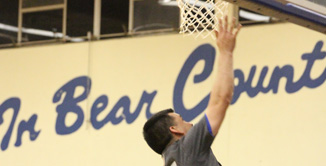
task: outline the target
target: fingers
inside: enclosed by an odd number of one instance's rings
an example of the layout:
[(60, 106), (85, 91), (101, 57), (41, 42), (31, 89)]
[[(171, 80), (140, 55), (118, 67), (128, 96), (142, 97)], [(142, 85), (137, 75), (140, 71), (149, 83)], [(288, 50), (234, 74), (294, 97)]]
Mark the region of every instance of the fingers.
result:
[(218, 38), (218, 31), (214, 30), (216, 39)]
[(223, 26), (222, 19), (220, 17), (218, 21), (219, 21), (218, 25), (219, 23), (219, 32), (223, 32)]
[(237, 36), (237, 35), (240, 30), (242, 26), (240, 23), (235, 31), (234, 35)]
[(234, 16), (232, 19), (232, 23), (230, 28), (230, 32), (232, 32), (235, 26), (236, 20)]
[(224, 30), (227, 31), (228, 31), (228, 18), (227, 14), (224, 18)]
[[(219, 23), (218, 27), (219, 29), (217, 33), (216, 31), (215, 34), (217, 38), (218, 32), (219, 32), (220, 33), (226, 32), (230, 32), (232, 33), (236, 25), (236, 18), (234, 18), (233, 16), (231, 25), (229, 28), (228, 20), (228, 16), (225, 16), (223, 22), (221, 18), (220, 17), (218, 21), (219, 21), (218, 25)], [(233, 34), (236, 36), (241, 28), (243, 26), (240, 24), (239, 23), (236, 29)], [(223, 24), (224, 22), (224, 26)]]

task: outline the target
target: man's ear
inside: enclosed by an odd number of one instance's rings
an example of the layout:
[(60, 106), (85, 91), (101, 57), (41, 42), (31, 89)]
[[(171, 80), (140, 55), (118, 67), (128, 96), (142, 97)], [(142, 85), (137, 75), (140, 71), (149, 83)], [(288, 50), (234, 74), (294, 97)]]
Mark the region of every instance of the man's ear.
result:
[(176, 126), (170, 126), (170, 128), (169, 129), (171, 133), (179, 136), (182, 135), (184, 135), (184, 132), (181, 131), (176, 128)]

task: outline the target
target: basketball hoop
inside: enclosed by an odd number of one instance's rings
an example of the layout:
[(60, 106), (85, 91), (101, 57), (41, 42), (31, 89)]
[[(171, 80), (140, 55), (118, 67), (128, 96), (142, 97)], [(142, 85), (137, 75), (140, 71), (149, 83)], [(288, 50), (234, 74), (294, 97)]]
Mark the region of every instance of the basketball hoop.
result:
[(215, 40), (215, 35), (213, 31), (218, 29), (218, 19), (223, 17), (227, 13), (228, 7), (228, 2), (220, 0), (209, 0), (204, 1), (198, 0), (178, 0), (178, 5), (180, 9), (181, 16), (180, 33), (191, 35), (195, 35), (195, 38), (199, 37), (205, 38), (211, 36)]

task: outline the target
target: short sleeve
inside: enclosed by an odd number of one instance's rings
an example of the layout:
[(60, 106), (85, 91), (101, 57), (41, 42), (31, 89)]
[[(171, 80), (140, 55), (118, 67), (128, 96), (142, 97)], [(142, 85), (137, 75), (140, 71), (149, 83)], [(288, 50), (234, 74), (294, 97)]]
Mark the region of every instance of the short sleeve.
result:
[(211, 128), (208, 119), (205, 115), (199, 122), (192, 127), (184, 137), (181, 140), (180, 139), (182, 148), (190, 154), (201, 153), (207, 151), (207, 153), (210, 149), (210, 145), (211, 146), (213, 142), (215, 137), (212, 134)]

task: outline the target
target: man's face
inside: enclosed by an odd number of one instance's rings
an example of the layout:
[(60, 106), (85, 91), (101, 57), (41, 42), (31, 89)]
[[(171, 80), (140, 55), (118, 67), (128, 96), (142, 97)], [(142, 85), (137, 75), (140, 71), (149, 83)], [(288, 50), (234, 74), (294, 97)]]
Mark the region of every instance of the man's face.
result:
[(170, 116), (173, 117), (176, 130), (180, 131), (180, 132), (184, 133), (185, 136), (187, 133), (193, 125), (194, 124), (184, 121), (180, 115), (175, 113), (169, 113)]

